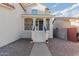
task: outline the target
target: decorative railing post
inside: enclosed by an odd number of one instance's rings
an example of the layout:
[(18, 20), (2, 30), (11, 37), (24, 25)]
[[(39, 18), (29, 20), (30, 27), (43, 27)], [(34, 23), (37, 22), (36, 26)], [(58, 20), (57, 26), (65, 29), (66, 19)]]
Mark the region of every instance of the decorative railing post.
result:
[(44, 18), (44, 31), (46, 32), (47, 31), (46, 22), (46, 18)]
[(35, 29), (35, 25), (33, 28), (33, 32)]
[(32, 29), (34, 32), (35, 28), (35, 24), (36, 18), (33, 18), (33, 24)]
[(44, 30), (46, 33), (47, 30), (45, 26), (44, 25)]

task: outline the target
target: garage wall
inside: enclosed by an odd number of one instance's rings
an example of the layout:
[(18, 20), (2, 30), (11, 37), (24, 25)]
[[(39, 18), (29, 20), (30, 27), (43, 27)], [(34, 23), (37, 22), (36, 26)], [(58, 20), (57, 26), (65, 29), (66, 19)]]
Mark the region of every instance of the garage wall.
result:
[(57, 28), (55, 27), (60, 28), (67, 28), (71, 26), (70, 22), (62, 21), (66, 19), (64, 17), (60, 17), (55, 19), (57, 20), (54, 22), (54, 28)]
[(24, 12), (20, 6), (19, 4), (13, 4), (15, 8), (16, 9), (11, 9), (13, 10), (5, 8), (1, 6), (0, 7), (0, 47), (4, 46), (20, 38), (21, 33), (23, 30), (24, 25), (23, 24), (23, 20), (21, 16), (21, 14), (25, 13)]
[[(52, 27), (57, 28), (63, 28), (76, 27), (77, 29), (78, 34), (79, 32), (79, 26), (74, 26), (69, 23), (71, 22), (66, 22), (62, 20), (65, 20), (65, 17), (60, 17), (55, 19), (57, 20), (54, 22), (54, 26)], [(75, 18), (74, 18), (75, 20), (77, 19)], [(70, 17), (70, 19), (71, 19), (71, 18)]]
[[(70, 22), (66, 21), (65, 20), (64, 22), (65, 18), (59, 17), (60, 18), (56, 18), (56, 19), (53, 26), (54, 26), (54, 37), (61, 38), (59, 39), (67, 40), (67, 29), (65, 29), (71, 27), (71, 26)], [(57, 30), (55, 29), (58, 28)]]

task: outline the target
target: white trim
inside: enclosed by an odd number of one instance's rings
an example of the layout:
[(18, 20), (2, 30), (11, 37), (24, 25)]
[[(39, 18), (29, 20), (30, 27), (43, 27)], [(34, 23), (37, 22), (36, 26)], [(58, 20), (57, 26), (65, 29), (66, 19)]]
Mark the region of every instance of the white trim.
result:
[(23, 14), (22, 13), (22, 17), (25, 18), (53, 18), (55, 16), (51, 15), (33, 15), (29, 14), (31, 15)]

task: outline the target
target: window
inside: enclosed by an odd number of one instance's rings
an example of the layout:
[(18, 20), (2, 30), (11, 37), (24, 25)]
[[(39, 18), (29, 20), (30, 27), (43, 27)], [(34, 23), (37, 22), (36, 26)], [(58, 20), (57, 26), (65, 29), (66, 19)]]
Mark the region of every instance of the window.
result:
[(72, 26), (79, 26), (79, 19), (71, 19), (70, 22)]
[(32, 30), (32, 22), (33, 24), (32, 19), (28, 18), (27, 18), (24, 20), (24, 30)]
[(79, 26), (79, 22), (71, 22), (71, 25), (75, 26)]
[(37, 14), (37, 10), (36, 9), (32, 9), (32, 14), (35, 15)]

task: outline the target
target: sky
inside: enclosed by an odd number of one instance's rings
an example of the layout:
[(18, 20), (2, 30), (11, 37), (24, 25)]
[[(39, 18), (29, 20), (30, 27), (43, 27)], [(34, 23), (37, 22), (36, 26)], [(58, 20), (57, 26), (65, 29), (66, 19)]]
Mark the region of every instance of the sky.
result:
[(67, 17), (79, 17), (79, 2), (78, 4), (76, 3), (41, 3), (46, 6), (51, 10), (52, 14), (59, 17), (64, 17), (62, 16)]

